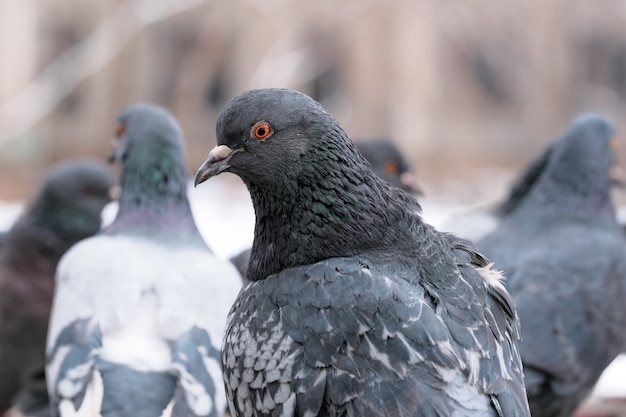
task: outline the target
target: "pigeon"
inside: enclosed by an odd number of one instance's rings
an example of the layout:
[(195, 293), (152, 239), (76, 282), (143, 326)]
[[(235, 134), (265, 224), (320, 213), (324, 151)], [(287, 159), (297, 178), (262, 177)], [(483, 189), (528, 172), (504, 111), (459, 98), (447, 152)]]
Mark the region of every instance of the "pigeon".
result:
[(390, 139), (371, 139), (367, 140), (354, 141), (358, 150), (362, 155), (371, 165), (373, 172), (378, 176), (395, 186), (417, 195), (422, 195), (422, 191), (415, 183), (415, 178), (408, 163), (403, 156), (399, 148)]
[(600, 115), (584, 114), (574, 119), (566, 130), (532, 166), (529, 177), (536, 176), (525, 189), (518, 188), (516, 203), (505, 206), (498, 228), (479, 242), (477, 247), (508, 276), (507, 287), (516, 303), (521, 321), (523, 340), (520, 346), (529, 401), (533, 416), (570, 416), (590, 391), (604, 369), (626, 347), (626, 308), (622, 306), (626, 293), (626, 245), (624, 236), (616, 219), (610, 196), (611, 181), (609, 173), (613, 160), (612, 148), (616, 131), (612, 123)]
[(230, 312), (222, 347), (222, 363), (230, 413), (234, 416), (391, 416), (529, 416), (518, 349), (519, 322), (500, 275), (470, 242), (439, 232), (421, 220), (419, 204), (414, 196), (378, 178), (336, 121), (314, 99), (290, 89), (249, 90), (228, 102), (219, 114), (216, 127), (217, 144), (195, 175), (196, 186), (223, 171), (239, 175), (251, 193), (256, 219), (254, 237), (247, 277), (251, 282), (242, 289)]
[(194, 222), (187, 194), (188, 177), (185, 169), (183, 136), (177, 121), (166, 109), (150, 103), (138, 103), (125, 108), (118, 117), (115, 132), (117, 142), (111, 158), (121, 164), (119, 209), (113, 222), (98, 234), (75, 245), (60, 261), (56, 278), (57, 285), (52, 311), (47, 347), (48, 388), (53, 416), (61, 415), (134, 417), (181, 416), (221, 416), (227, 405), (221, 378), (219, 346), (229, 310), (241, 286), (241, 279), (230, 262), (217, 258), (204, 242)]
[(75, 243), (98, 232), (101, 226), (101, 211), (110, 200), (109, 191), (113, 184), (112, 174), (105, 163), (89, 159), (78, 159), (60, 163), (51, 169), (35, 197), (4, 237), (0, 259), (0, 415), (13, 406), (25, 414), (45, 416), (49, 413), (48, 399), (44, 377), (46, 336), (54, 289), (55, 271), (60, 258)]
[[(376, 175), (393, 185), (403, 189), (416, 195), (422, 195), (421, 189), (414, 184), (414, 177), (407, 162), (398, 148), (394, 143), (387, 139), (374, 139), (355, 142), (356, 147), (363, 157), (365, 157), (370, 164), (373, 171)], [(230, 260), (235, 266), (242, 277), (246, 277), (251, 248), (247, 248), (231, 257)]]

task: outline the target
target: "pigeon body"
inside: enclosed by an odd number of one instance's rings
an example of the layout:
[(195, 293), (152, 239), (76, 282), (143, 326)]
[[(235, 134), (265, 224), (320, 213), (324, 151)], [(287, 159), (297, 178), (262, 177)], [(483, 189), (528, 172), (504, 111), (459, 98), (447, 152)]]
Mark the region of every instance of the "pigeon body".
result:
[(626, 309), (622, 306), (626, 294), (626, 245), (622, 231), (616, 220), (610, 197), (611, 180), (608, 173), (612, 163), (611, 138), (616, 134), (613, 125), (604, 118), (594, 115), (584, 115), (574, 120), (564, 134), (535, 160), (525, 175), (527, 184), (513, 189), (511, 203), (501, 206), (502, 219), (497, 229), (479, 243), (479, 248), (508, 276), (507, 287), (517, 303), (523, 334), (521, 351), (530, 405), (534, 416), (570, 416), (589, 392), (604, 369), (625, 348)]
[(27, 415), (48, 415), (49, 411), (44, 375), (46, 336), (54, 289), (54, 276), (59, 259), (75, 243), (98, 232), (101, 225), (101, 211), (110, 200), (109, 190), (113, 183), (112, 176), (106, 164), (93, 160), (76, 160), (56, 165), (48, 174), (40, 190), (29, 206), (4, 237), (0, 257), (0, 414), (14, 405)]
[(227, 170), (240, 176), (250, 191), (256, 215), (255, 233), (247, 277), (252, 281), (239, 295), (229, 316), (222, 352), (225, 379), (231, 415), (244, 416), (358, 416), (525, 416), (529, 416), (516, 344), (519, 330), (517, 319), (499, 275), (469, 243), (436, 231), (421, 220), (416, 198), (377, 177), (338, 124), (319, 104), (303, 94), (285, 88), (248, 91), (230, 101), (221, 112), (216, 127), (218, 144), (196, 175), (196, 184)]
[(118, 141), (113, 158), (121, 163), (121, 194), (118, 213), (113, 223), (99, 234), (78, 244), (62, 258), (58, 269), (56, 293), (48, 340), (48, 386), (54, 415), (107, 416), (221, 416), (226, 404), (220, 369), (219, 346), (228, 310), (241, 286), (241, 279), (230, 263), (217, 259), (203, 241), (193, 219), (187, 196), (187, 176), (184, 164), (183, 137), (176, 121), (165, 109), (149, 104), (136, 104), (123, 111), (117, 121)]

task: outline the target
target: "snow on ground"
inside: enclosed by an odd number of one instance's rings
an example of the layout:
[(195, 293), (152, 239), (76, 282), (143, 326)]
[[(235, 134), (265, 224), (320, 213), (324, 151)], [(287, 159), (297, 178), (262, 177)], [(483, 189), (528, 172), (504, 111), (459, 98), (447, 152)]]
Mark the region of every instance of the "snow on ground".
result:
[(15, 220), (21, 212), (23, 208), (23, 201), (16, 201), (14, 202), (0, 202), (0, 231), (9, 229)]
[[(203, 236), (217, 256), (228, 258), (251, 246), (253, 237), (254, 221), (254, 213), (251, 201), (247, 190), (239, 178), (231, 174), (223, 174), (206, 182), (195, 188), (190, 183), (189, 196), (196, 222)], [(478, 237), (489, 230), (494, 224), (490, 218), (481, 213), (485, 205), (472, 206), (454, 201), (448, 198), (421, 198), (424, 220), (441, 230), (456, 232), (464, 236)], [(622, 355), (605, 371), (592, 394), (599, 397), (626, 397), (626, 355)], [(22, 209), (23, 202), (0, 202), (0, 230), (8, 229)], [(117, 209), (113, 202), (105, 208), (103, 215), (103, 223), (108, 225), (113, 219)], [(621, 216), (625, 218), (626, 208), (619, 211)]]

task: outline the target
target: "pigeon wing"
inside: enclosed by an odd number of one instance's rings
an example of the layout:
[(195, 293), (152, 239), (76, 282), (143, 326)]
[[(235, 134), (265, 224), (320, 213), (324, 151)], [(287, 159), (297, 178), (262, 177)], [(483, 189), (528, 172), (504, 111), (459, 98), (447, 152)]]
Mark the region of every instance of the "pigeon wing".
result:
[[(176, 406), (191, 410), (197, 415), (216, 415), (225, 402), (221, 381), (221, 374), (217, 352), (228, 312), (241, 286), (240, 277), (232, 265), (218, 259), (205, 247), (168, 247), (138, 238), (102, 235), (84, 241), (75, 246), (62, 260), (57, 273), (57, 286), (48, 339), (48, 354), (49, 390), (57, 403), (66, 398), (80, 406), (81, 391), (61, 390), (61, 384), (80, 369), (93, 374), (104, 360), (108, 366), (123, 366), (135, 373), (166, 372), (175, 376), (178, 383), (176, 398), (187, 402)], [(84, 389), (96, 377), (88, 375), (74, 382)]]
[[(455, 409), (496, 416), (502, 415), (498, 398), (507, 388), (509, 380), (522, 375), (511, 376), (508, 361), (516, 361), (512, 351), (512, 337), (505, 326), (495, 337), (490, 324), (497, 325), (498, 317), (488, 318), (489, 311), (481, 309), (476, 292), (458, 276), (458, 306), (448, 305), (442, 300), (436, 300), (422, 286), (413, 284), (415, 272), (392, 263), (381, 267), (364, 259), (336, 258), (305, 267), (292, 268), (250, 285), (242, 292), (229, 317), (229, 326), (222, 355), (231, 410), (237, 415), (253, 409), (287, 415), (415, 415), (418, 409), (422, 416), (451, 415)], [(512, 407), (508, 415), (526, 415), (524, 400), (519, 408)], [(489, 355), (499, 355), (499, 365), (492, 367)]]

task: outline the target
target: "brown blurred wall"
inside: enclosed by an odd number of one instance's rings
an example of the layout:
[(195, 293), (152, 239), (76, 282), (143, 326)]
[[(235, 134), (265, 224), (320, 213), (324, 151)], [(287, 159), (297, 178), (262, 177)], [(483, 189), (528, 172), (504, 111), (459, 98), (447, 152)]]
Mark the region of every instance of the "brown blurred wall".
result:
[[(90, 155), (103, 158), (107, 153), (113, 120), (123, 105), (146, 99), (169, 107), (179, 119), (188, 139), (189, 172), (193, 172), (212, 147), (215, 117), (226, 100), (249, 88), (277, 86), (293, 87), (314, 96), (337, 118), (353, 138), (390, 137), (405, 150), (425, 181), (436, 183), (447, 177), (469, 178), (468, 174), (487, 166), (519, 168), (575, 114), (586, 109), (607, 113), (626, 131), (626, 115), (623, 110), (626, 97), (626, 6), (614, 0), (521, 0), (502, 2), (478, 0), (304, 1), (184, 0), (19, 0), (0, 0), (0, 108), (6, 112), (15, 98), (65, 52), (90, 36), (103, 21), (114, 22), (103, 39), (118, 40), (128, 33), (113, 58), (71, 88), (44, 118), (25, 131), (13, 132), (10, 119), (0, 117), (0, 198), (22, 198), (29, 195), (49, 165), (66, 157)], [(180, 3), (185, 9), (153, 23), (140, 22), (132, 10)]]

